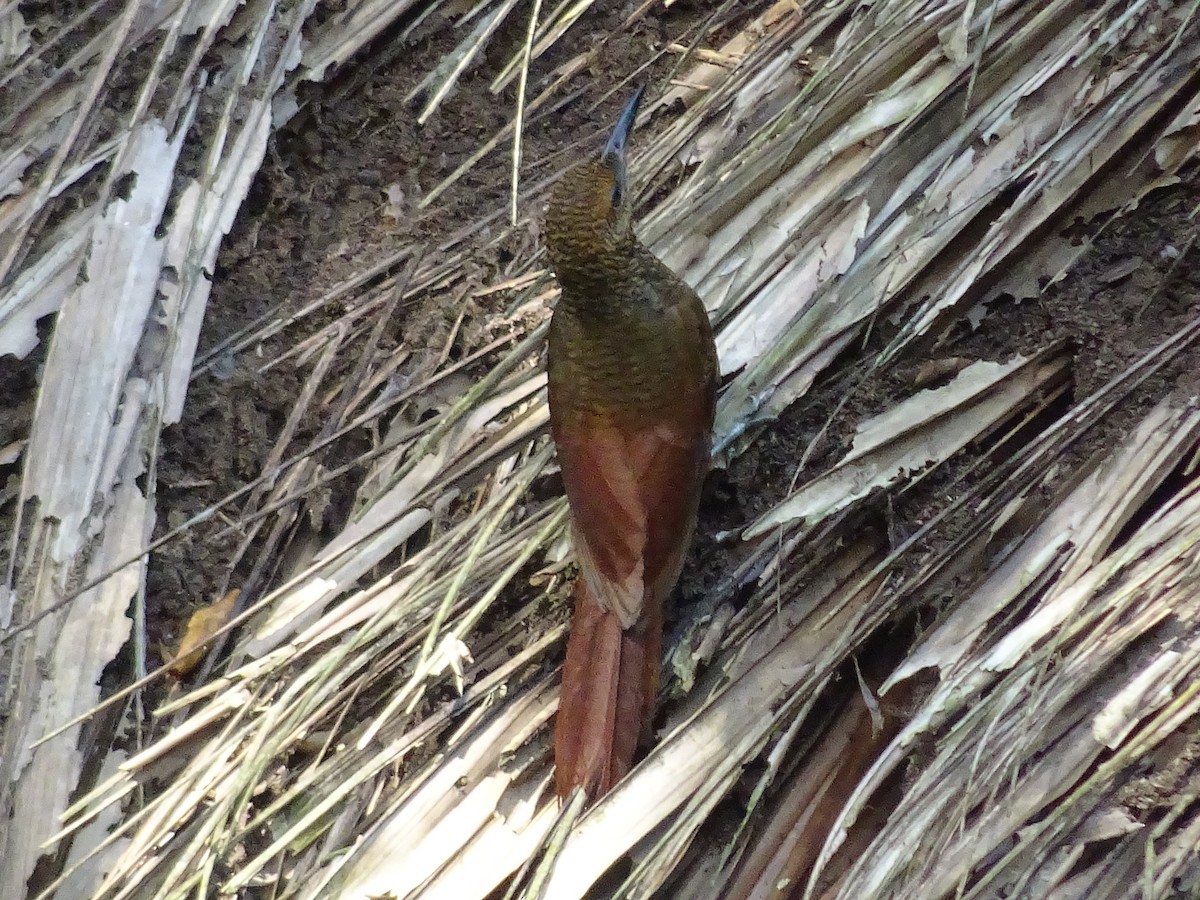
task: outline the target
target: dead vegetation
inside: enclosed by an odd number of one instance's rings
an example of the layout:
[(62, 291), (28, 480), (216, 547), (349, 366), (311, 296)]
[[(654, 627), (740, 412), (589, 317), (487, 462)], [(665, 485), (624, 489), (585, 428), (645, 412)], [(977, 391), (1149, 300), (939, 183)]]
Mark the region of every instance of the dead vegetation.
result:
[[(394, 245), (300, 308), (281, 297), (263, 316), (196, 356), (218, 253), (278, 130), (305, 105), (305, 85), (420, 34), (450, 29), (449, 49), (410, 95), (418, 124), (435, 117), (505, 26), (522, 36), (493, 66), (490, 87), (509, 119), (411, 203), (391, 194), (397, 217), (432, 208), (489, 153), (510, 153), (517, 174), (526, 123), (577, 103), (611, 41), (658, 5), (642, 2), (553, 71), (529, 68), (589, 15), (591, 3), (226, 3), (99, 3), (54, 32), (12, 6), (0, 14), (4, 137), (0, 176), (0, 352), (23, 357), (38, 345), (37, 320), (55, 313), (28, 433), (1, 449), (5, 466), (19, 465), (3, 636), (1, 896), (69, 897), (580, 897), (604, 877), (602, 896), (786, 897), (1170, 897), (1197, 884), (1198, 493), (1197, 292), (1170, 305), (1161, 285), (1115, 319), (1132, 332), (1111, 370), (1082, 367), (1076, 341), (1026, 331), (991, 356), (970, 345), (973, 329), (1006, 331), (1089, 261), (1095, 240), (1184, 172), (1200, 145), (1200, 8), (1193, 2), (840, 2), (721, 3), (673, 42), (698, 50), (653, 91), (631, 173), (646, 198), (640, 236), (706, 298), (726, 375), (715, 441), (731, 473), (806, 402), (816, 416), (790, 458), (792, 489), (709, 544), (738, 548), (696, 608), (672, 658), (673, 688), (658, 746), (619, 788), (585, 815), (552, 799), (546, 724), (554, 713), (568, 554), (546, 427), (541, 327), (555, 295), (532, 234), (541, 190), (569, 161), (571, 148), (509, 186), (509, 202), (438, 241)], [(154, 534), (161, 431), (181, 418), (190, 381), (266, 346), (258, 372), (287, 367), (303, 380), (259, 475), (218, 504)], [(193, 681), (144, 710), (142, 689), (163, 676), (145, 642), (146, 555), (217, 517), (237, 540), (236, 562), (212, 581), (241, 592)], [(466, 353), (452, 358), (460, 311), (441, 350), (421, 357), (391, 345), (389, 325), (412, 302), (452, 310), (488, 297), (504, 300)], [(101, 694), (101, 673), (127, 644), (133, 683)], [(507, 242), (522, 248), (481, 282), (471, 261)], [(857, 405), (863, 386), (892, 379), (893, 396), (870, 412)], [(348, 473), (355, 477), (340, 521), (325, 515)], [(368, 436), (369, 449), (339, 458), (346, 435)], [(1099, 273), (1100, 286), (1130, 278), (1128, 266)]]

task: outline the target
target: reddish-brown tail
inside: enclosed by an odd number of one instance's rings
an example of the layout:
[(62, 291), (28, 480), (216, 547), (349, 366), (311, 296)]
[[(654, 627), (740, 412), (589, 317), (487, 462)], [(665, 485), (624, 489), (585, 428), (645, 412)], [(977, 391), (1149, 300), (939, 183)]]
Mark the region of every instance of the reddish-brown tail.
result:
[(648, 602), (641, 618), (630, 629), (623, 629), (616, 614), (601, 607), (587, 590), (582, 576), (575, 586), (575, 610), (568, 643), (555, 730), (556, 787), (560, 797), (565, 797), (577, 786), (582, 786), (590, 800), (602, 796), (630, 769), (642, 735), (649, 736), (657, 688), (662, 636), (661, 610), (658, 603)]

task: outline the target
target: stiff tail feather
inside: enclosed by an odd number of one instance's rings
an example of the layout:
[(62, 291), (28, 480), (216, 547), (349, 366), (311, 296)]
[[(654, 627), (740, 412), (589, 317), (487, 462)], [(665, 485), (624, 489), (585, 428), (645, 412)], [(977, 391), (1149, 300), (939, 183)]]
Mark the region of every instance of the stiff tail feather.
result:
[(575, 586), (575, 611), (568, 643), (555, 730), (556, 789), (562, 798), (580, 785), (591, 800), (604, 795), (631, 768), (641, 737), (649, 734), (657, 688), (661, 648), (661, 612), (650, 602), (642, 617), (629, 629), (623, 629), (616, 614), (603, 608), (587, 590), (583, 577)]

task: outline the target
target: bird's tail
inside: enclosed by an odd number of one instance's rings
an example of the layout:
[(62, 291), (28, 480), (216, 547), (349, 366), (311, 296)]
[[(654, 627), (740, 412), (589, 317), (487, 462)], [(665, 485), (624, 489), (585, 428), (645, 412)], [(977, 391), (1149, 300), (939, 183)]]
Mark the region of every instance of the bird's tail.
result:
[(577, 786), (582, 786), (591, 800), (602, 796), (630, 769), (642, 734), (649, 732), (657, 689), (662, 637), (661, 612), (655, 603), (647, 603), (646, 613), (630, 629), (623, 629), (616, 614), (603, 608), (589, 592), (581, 576), (575, 586), (575, 609), (564, 666), (555, 733), (556, 788), (560, 796), (565, 797)]

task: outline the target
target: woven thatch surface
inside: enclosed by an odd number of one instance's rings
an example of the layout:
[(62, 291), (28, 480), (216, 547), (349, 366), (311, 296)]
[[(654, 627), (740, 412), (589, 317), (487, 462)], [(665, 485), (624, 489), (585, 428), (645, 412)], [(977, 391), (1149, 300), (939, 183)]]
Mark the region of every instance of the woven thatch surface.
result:
[[(0, 11), (0, 346), (13, 425), (0, 450), (15, 476), (2, 508), (11, 532), (0, 753), (0, 896), (73, 896), (483, 896), (497, 886), (523, 896), (578, 897), (614, 863), (602, 895), (915, 897), (1168, 896), (1196, 880), (1199, 610), (1195, 597), (1198, 285), (1190, 273), (1200, 188), (1190, 163), (1200, 139), (1200, 11), (1186, 3), (725, 3), (672, 11), (650, 2), (614, 12), (583, 3), (100, 3), (66, 21), (39, 8)], [(660, 745), (614, 795), (581, 818), (548, 796), (547, 722), (553, 713), (569, 556), (545, 426), (540, 329), (555, 295), (538, 250), (536, 219), (544, 185), (590, 147), (627, 79), (653, 83), (632, 174), (645, 188), (641, 236), (701, 292), (717, 324), (726, 383), (717, 419), (723, 466), (706, 498), (697, 558), (688, 569)], [(165, 688), (156, 642), (231, 588), (241, 591), (222, 646), (179, 687)]]

